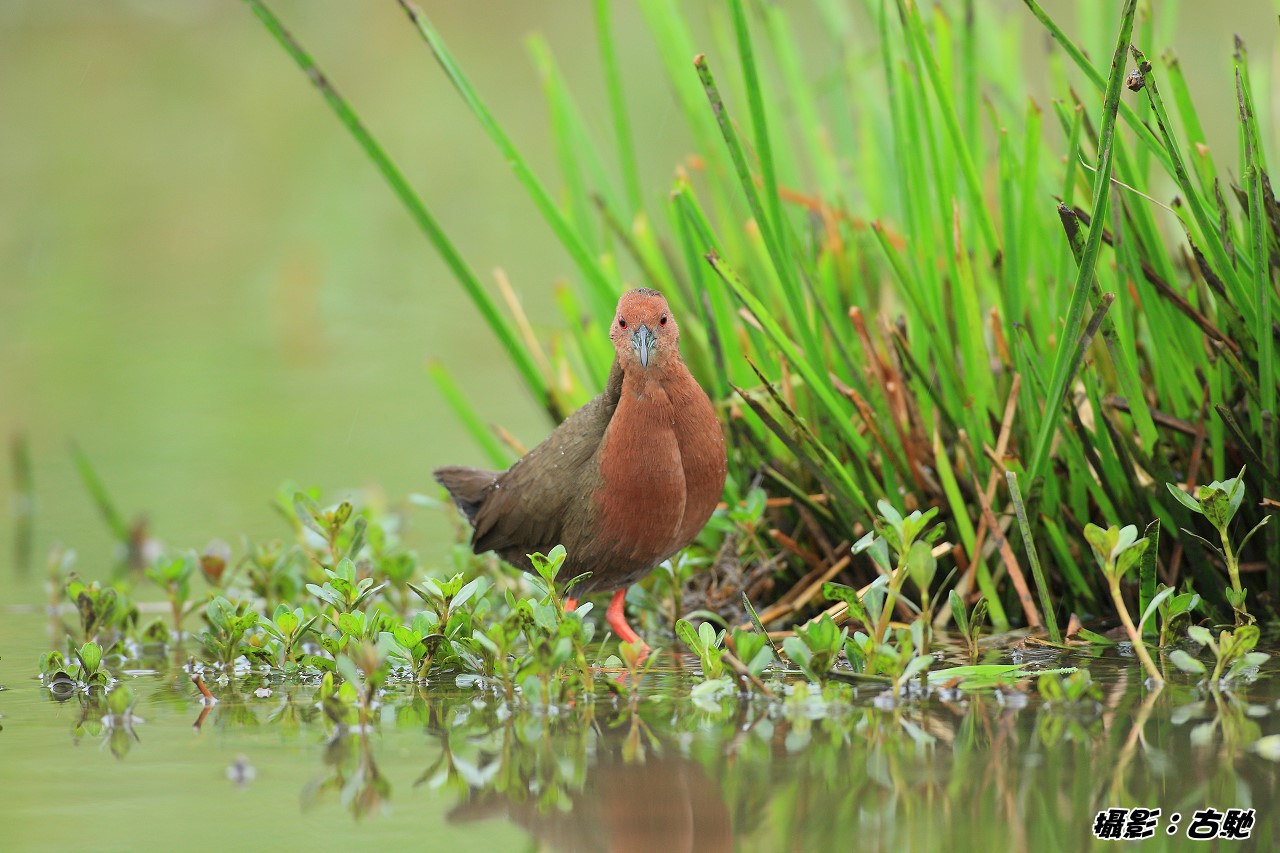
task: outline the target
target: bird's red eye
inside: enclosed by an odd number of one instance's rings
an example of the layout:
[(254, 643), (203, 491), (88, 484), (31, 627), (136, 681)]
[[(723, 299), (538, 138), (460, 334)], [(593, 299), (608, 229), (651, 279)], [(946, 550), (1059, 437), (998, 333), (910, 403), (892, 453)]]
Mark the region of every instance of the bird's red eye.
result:
[(625, 329), (627, 326), (625, 319), (619, 318), (618, 322), (619, 328)]
[(667, 322), (667, 315), (662, 315), (659, 322), (661, 326), (665, 326)]

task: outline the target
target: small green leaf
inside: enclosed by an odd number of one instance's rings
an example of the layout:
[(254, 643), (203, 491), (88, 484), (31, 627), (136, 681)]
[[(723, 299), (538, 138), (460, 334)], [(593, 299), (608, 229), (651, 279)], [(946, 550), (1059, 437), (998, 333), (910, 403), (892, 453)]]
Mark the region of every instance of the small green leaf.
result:
[(284, 604), (280, 604), (277, 608), (275, 612), (272, 620), (279, 630), (287, 637), (292, 636), (300, 623), (299, 617)]
[(1179, 669), (1188, 673), (1200, 675), (1206, 673), (1206, 668), (1203, 663), (1189, 654), (1185, 651), (1180, 649), (1175, 649), (1169, 653), (1169, 660)]
[(1272, 516), (1266, 515), (1245, 535), (1236, 549), (1236, 553), (1242, 552), (1251, 538), (1269, 522)]
[(699, 654), (703, 653), (703, 644), (698, 636), (698, 631), (696, 631), (688, 619), (682, 619), (676, 623), (676, 634), (686, 646), (690, 648), (695, 654)]
[(908, 682), (916, 675), (931, 665), (934, 659), (934, 655), (922, 655), (913, 658), (904, 669), (900, 678), (900, 682)]
[(1193, 625), (1188, 627), (1187, 632), (1189, 638), (1193, 641), (1203, 646), (1212, 645), (1213, 641), (1211, 632), (1207, 629), (1201, 626), (1197, 626)]
[(840, 601), (846, 604), (849, 617), (865, 624), (870, 622), (868, 614), (856, 590), (846, 585), (832, 582), (825, 582), (822, 588), (824, 598), (828, 600)]
[(936, 573), (937, 561), (933, 555), (931, 547), (925, 541), (914, 541), (908, 553), (907, 560), (907, 568), (913, 581), (922, 592), (926, 592), (932, 583)]
[(1199, 503), (1196, 498), (1171, 483), (1166, 483), (1167, 490), (1184, 506), (1188, 509), (1197, 514), (1203, 514)]
[(984, 595), (978, 599), (973, 608), (970, 621), (970, 636), (976, 639), (981, 632), (987, 620), (988, 612), (988, 602)]
[(1167, 587), (1155, 595), (1148, 604), (1138, 623), (1137, 628), (1138, 632), (1141, 633), (1144, 625), (1148, 619), (1160, 606), (1164, 601), (1174, 594), (1175, 588), (1171, 587)]
[(903, 517), (894, 506), (885, 500), (882, 499), (877, 502), (877, 507), (883, 519), (887, 524), (900, 531), (903, 525)]
[(1082, 627), (1077, 633), (1076, 636), (1087, 641), (1092, 644), (1099, 645), (1116, 645), (1116, 641)]
[(967, 635), (969, 631), (969, 624), (968, 615), (962, 598), (956, 590), (953, 589), (949, 591), (948, 600), (952, 617), (958, 631), (963, 635)]
[(91, 674), (97, 671), (102, 659), (102, 648), (96, 643), (91, 641), (86, 643), (77, 651), (77, 655), (86, 674)]

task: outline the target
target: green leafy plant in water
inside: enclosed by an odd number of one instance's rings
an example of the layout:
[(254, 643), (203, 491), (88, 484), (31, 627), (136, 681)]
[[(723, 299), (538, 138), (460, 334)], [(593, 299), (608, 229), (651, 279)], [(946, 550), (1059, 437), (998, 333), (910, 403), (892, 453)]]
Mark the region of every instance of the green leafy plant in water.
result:
[(393, 626), (390, 633), (394, 643), (412, 670), (415, 680), (422, 681), (426, 679), (436, 650), (446, 636), (435, 630), (439, 623), (438, 616), (434, 613), (424, 611), (416, 615), (409, 626), (399, 625)]
[[(1162, 683), (1164, 679), (1143, 643), (1140, 628), (1134, 625), (1121, 594), (1120, 583), (1125, 574), (1138, 562), (1149, 546), (1151, 540), (1139, 537), (1136, 526), (1128, 525), (1123, 528), (1114, 525), (1105, 530), (1091, 522), (1085, 526), (1085, 536), (1094, 552), (1098, 564), (1106, 578), (1117, 613), (1131, 641), (1134, 651), (1151, 678), (1157, 683)], [(1149, 606), (1143, 621), (1155, 609)]]
[(966, 611), (963, 599), (957, 591), (951, 590), (949, 594), (949, 604), (953, 620), (966, 645), (970, 662), (975, 664), (979, 655), (978, 641), (987, 619), (988, 612), (987, 599), (981, 595), (970, 610)]
[(301, 642), (306, 635), (313, 630), (314, 625), (320, 618), (318, 614), (308, 617), (302, 608), (291, 609), (283, 603), (277, 606), (271, 618), (258, 623), (264, 630), (279, 641), (280, 658), (277, 662), (281, 667), (289, 668), (300, 663), (298, 657)]
[(70, 663), (60, 651), (50, 651), (40, 658), (40, 671), (42, 679), (54, 694), (65, 697), (77, 686), (88, 688), (110, 686), (114, 679), (103, 664), (104, 652), (97, 642), (89, 641), (72, 651), (77, 663)]
[(1190, 590), (1179, 593), (1164, 594), (1169, 587), (1161, 584), (1154, 599), (1159, 617), (1159, 645), (1163, 648), (1167, 643), (1170, 632), (1176, 630), (1177, 625), (1181, 622), (1189, 620), (1191, 612), (1199, 606), (1201, 600), (1198, 594)]
[(1200, 486), (1189, 494), (1173, 484), (1166, 484), (1171, 494), (1186, 508), (1206, 518), (1219, 534), (1221, 547), (1184, 528), (1184, 532), (1196, 538), (1221, 557), (1226, 565), (1231, 585), (1225, 594), (1234, 611), (1237, 626), (1253, 620), (1246, 607), (1247, 590), (1242, 587), (1240, 576), (1239, 555), (1249, 541), (1271, 519), (1269, 515), (1264, 516), (1241, 540), (1238, 545), (1233, 547), (1229, 533), (1230, 526), (1244, 499), (1245, 489), (1243, 467), (1236, 477)]
[(217, 596), (205, 607), (205, 618), (209, 627), (198, 637), (215, 664), (225, 669), (231, 669), (242, 655), (257, 656), (258, 651), (244, 642), (246, 633), (259, 623), (259, 614), (250, 608), (248, 602), (233, 604), (225, 597)]
[(1188, 627), (1188, 637), (1198, 644), (1209, 649), (1216, 661), (1210, 673), (1204, 663), (1179, 648), (1170, 653), (1170, 661), (1181, 670), (1192, 674), (1203, 675), (1209, 672), (1208, 683), (1211, 690), (1226, 687), (1251, 675), (1253, 670), (1270, 658), (1269, 654), (1253, 651), (1262, 633), (1256, 624), (1248, 624), (1232, 630), (1223, 630), (1215, 640), (1210, 630), (1201, 626)]
[(699, 658), (703, 676), (709, 680), (718, 680), (724, 676), (726, 663), (722, 659), (725, 651), (722, 646), (726, 631), (722, 630), (718, 631), (708, 622), (702, 622), (696, 630), (687, 619), (681, 619), (676, 624), (675, 628), (677, 635)]
[(286, 547), (278, 540), (265, 543), (250, 543), (243, 564), (244, 578), (250, 590), (265, 601), (267, 606), (294, 601), (305, 588), (304, 570), (307, 561), (302, 549), (297, 546)]
[[(878, 645), (874, 658), (874, 672), (888, 676), (892, 683), (892, 692), (894, 696), (901, 696), (904, 688), (913, 678), (927, 671), (935, 659), (933, 655), (917, 653), (918, 647), (916, 639), (920, 630), (898, 629), (894, 633), (894, 642), (883, 642)], [(912, 628), (920, 623), (913, 623)]]
[(564, 597), (570, 593), (573, 587), (590, 576), (589, 571), (558, 585), (556, 579), (568, 554), (562, 545), (557, 545), (546, 554), (536, 553), (527, 555), (534, 569), (534, 574), (525, 573), (541, 593), (543, 598), (557, 610), (562, 611)]
[(145, 575), (165, 592), (171, 611), (174, 635), (179, 640), (182, 636), (182, 622), (193, 606), (189, 604), (191, 589), (190, 581), (196, 569), (196, 561), (192, 555), (184, 554), (167, 560), (159, 561), (146, 569)]
[(823, 613), (820, 617), (796, 628), (793, 636), (783, 639), (783, 649), (790, 661), (799, 667), (810, 679), (820, 682), (826, 681), (844, 646), (848, 628), (839, 628), (829, 614)]
[(75, 572), (71, 572), (64, 586), (67, 597), (76, 608), (79, 617), (82, 641), (99, 640), (102, 633), (113, 636), (131, 624), (136, 625), (138, 614), (137, 609), (124, 594), (113, 587), (102, 587), (98, 582), (84, 583)]
[(856, 590), (843, 585), (830, 583), (824, 585), (824, 595), (829, 599), (845, 602), (850, 617), (860, 623), (866, 631), (844, 632), (841, 644), (846, 657), (854, 672), (873, 677), (885, 677), (893, 682), (895, 695), (900, 684), (928, 667), (935, 659), (930, 655), (917, 655), (915, 650), (923, 648), (927, 629), (923, 619), (914, 620), (909, 628), (897, 630), (881, 642), (876, 641), (874, 634), (891, 602), (884, 589), (887, 579), (883, 576), (867, 588), (861, 597)]
[[(510, 703), (515, 700), (516, 678), (515, 656), (520, 645), (523, 632), (520, 614), (510, 610), (504, 617), (475, 632), (474, 638), (478, 645), (485, 663), (485, 671), (497, 675), (506, 699)], [(420, 629), (415, 618), (414, 630), (425, 639), (421, 632), (425, 625)], [(420, 664), (415, 661), (415, 672), (419, 671)], [(430, 650), (424, 646), (424, 654)]]
[(757, 631), (735, 627), (725, 637), (725, 644), (731, 656), (742, 664), (750, 678), (759, 679), (776, 659), (775, 650), (767, 635)]
[[(889, 573), (886, 601), (871, 635), (878, 645), (883, 639), (899, 592), (908, 575), (916, 578), (918, 584), (926, 579), (931, 583), (936, 564), (931, 548), (945, 535), (945, 522), (929, 528), (929, 524), (939, 511), (935, 506), (924, 512), (917, 510), (904, 517), (888, 501), (880, 500), (877, 505), (880, 512), (875, 529), (860, 539), (852, 548), (854, 554), (867, 552), (880, 567)], [(896, 566), (890, 569), (889, 558), (891, 552), (896, 558)]]
[(312, 531), (323, 539), (329, 560), (328, 568), (337, 567), (342, 559), (354, 560), (363, 547), (367, 528), (367, 520), (363, 514), (355, 514), (353, 504), (347, 500), (330, 509), (322, 509), (310, 494), (299, 491), (293, 495), (292, 504), (294, 514), (303, 527)]
[(322, 586), (312, 583), (306, 585), (307, 590), (327, 605), (331, 606), (341, 613), (348, 613), (358, 609), (384, 588), (386, 584), (377, 584), (372, 577), (357, 578), (355, 564), (348, 558), (341, 558), (334, 569), (326, 569), (325, 573), (328, 579)]
[(517, 603), (517, 611), (528, 646), (526, 654), (518, 660), (515, 679), (525, 697), (540, 696), (543, 706), (555, 705), (572, 686), (562, 675), (562, 668), (572, 662), (577, 663), (588, 636), (584, 630), (583, 623), (576, 613), (571, 617), (563, 618), (559, 607), (552, 602), (526, 599)]
[(913, 622), (913, 628), (918, 625), (920, 634), (919, 648), (923, 654), (928, 654), (931, 641), (932, 621), (933, 614), (930, 589), (936, 574), (937, 560), (928, 544), (922, 542), (914, 544), (908, 556), (907, 566), (910, 576), (918, 591), (920, 603), (920, 614), (918, 619)]
[(430, 606), (435, 618), (435, 626), (446, 626), (458, 611), (474, 598), (482, 597), (488, 586), (488, 580), (480, 576), (468, 582), (460, 572), (446, 581), (438, 581), (432, 578), (426, 578), (420, 584), (408, 583), (408, 588)]

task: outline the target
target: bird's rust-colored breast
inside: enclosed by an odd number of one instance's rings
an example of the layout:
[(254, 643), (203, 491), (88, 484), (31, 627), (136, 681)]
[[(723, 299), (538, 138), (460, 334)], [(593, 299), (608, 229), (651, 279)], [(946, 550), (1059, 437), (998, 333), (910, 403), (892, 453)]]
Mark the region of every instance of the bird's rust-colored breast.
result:
[(595, 497), (599, 506), (598, 540), (615, 559), (629, 565), (616, 567), (627, 573), (646, 570), (659, 561), (669, 543), (676, 535), (684, 518), (686, 491), (684, 471), (675, 425), (678, 414), (661, 382), (645, 374), (625, 377), (621, 397), (608, 428), (600, 452), (601, 485)]
[(722, 496), (727, 473), (726, 448), (719, 422), (709, 398), (685, 368), (682, 374), (666, 384), (668, 394), (678, 415), (673, 425), (680, 450), (686, 485), (684, 518), (666, 556), (670, 556), (693, 541), (710, 518)]

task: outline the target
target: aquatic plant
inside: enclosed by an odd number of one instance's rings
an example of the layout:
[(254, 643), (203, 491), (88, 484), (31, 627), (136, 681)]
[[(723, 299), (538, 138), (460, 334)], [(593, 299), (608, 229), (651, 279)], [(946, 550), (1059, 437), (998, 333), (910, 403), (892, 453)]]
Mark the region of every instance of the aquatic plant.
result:
[(1200, 596), (1192, 591), (1162, 595), (1168, 587), (1161, 585), (1156, 598), (1159, 617), (1159, 628), (1158, 645), (1162, 648), (1168, 644), (1170, 632), (1175, 631), (1180, 622), (1187, 620), (1200, 603)]
[(139, 612), (128, 596), (113, 586), (103, 586), (97, 581), (85, 583), (75, 572), (71, 572), (61, 584), (67, 598), (75, 608), (80, 621), (80, 636), (83, 641), (107, 639), (106, 645), (111, 645), (122, 631), (136, 626)]
[(978, 641), (985, 626), (987, 615), (987, 603), (985, 597), (980, 596), (971, 609), (966, 611), (963, 598), (953, 589), (949, 594), (949, 603), (953, 620), (965, 643), (971, 663), (976, 663), (979, 653)]
[[(191, 590), (190, 581), (196, 569), (197, 562), (192, 555), (184, 554), (168, 559), (159, 561), (145, 569), (145, 576), (163, 589), (170, 605), (173, 623), (173, 630), (176, 635), (181, 635), (183, 618), (190, 612), (189, 601)], [(205, 577), (209, 578), (209, 573), (205, 571)]]
[(1229, 534), (1230, 527), (1243, 501), (1245, 493), (1244, 478), (1245, 468), (1237, 476), (1223, 481), (1217, 480), (1197, 488), (1190, 494), (1170, 483), (1165, 484), (1169, 491), (1183, 506), (1206, 519), (1218, 531), (1221, 548), (1187, 529), (1183, 531), (1201, 542), (1222, 559), (1226, 567), (1231, 585), (1225, 594), (1234, 611), (1237, 625), (1253, 621), (1246, 608), (1247, 590), (1242, 587), (1240, 577), (1239, 552), (1244, 549), (1250, 539), (1266, 525), (1272, 516), (1265, 515), (1248, 531), (1234, 547)]
[(259, 647), (244, 642), (247, 633), (258, 623), (260, 616), (247, 601), (234, 603), (222, 596), (216, 596), (207, 604), (204, 614), (207, 627), (197, 638), (209, 656), (210, 662), (224, 669), (231, 669), (241, 657), (259, 657)]
[(109, 687), (115, 680), (103, 663), (104, 652), (97, 643), (90, 641), (72, 650), (76, 663), (70, 663), (61, 652), (54, 650), (41, 657), (39, 666), (41, 679), (55, 694), (66, 694), (75, 688)]
[(1211, 652), (1215, 659), (1214, 668), (1210, 672), (1202, 662), (1181, 649), (1176, 649), (1169, 653), (1170, 661), (1182, 671), (1199, 675), (1208, 675), (1207, 682), (1212, 689), (1229, 686), (1234, 682), (1247, 678), (1256, 668), (1269, 659), (1270, 655), (1254, 651), (1261, 634), (1260, 629), (1253, 623), (1230, 630), (1222, 630), (1216, 639), (1210, 630), (1201, 626), (1190, 626), (1187, 630), (1187, 636), (1193, 641)]
[[(916, 510), (903, 517), (888, 501), (880, 500), (877, 505), (879, 512), (875, 529), (853, 544), (853, 554), (867, 552), (875, 563), (889, 574), (885, 601), (871, 636), (878, 644), (883, 639), (893, 608), (898, 603), (898, 594), (907, 578), (912, 577), (918, 585), (927, 589), (936, 571), (936, 560), (932, 549), (945, 534), (946, 526), (941, 522), (930, 527), (930, 522), (939, 513), (936, 507), (923, 512)], [(897, 562), (890, 569), (890, 551)]]
[[(1091, 523), (1085, 526), (1085, 536), (1091, 547), (1102, 573), (1106, 577), (1115, 609), (1130, 639), (1135, 653), (1141, 661), (1149, 676), (1157, 683), (1163, 682), (1163, 676), (1151, 658), (1143, 641), (1140, 627), (1135, 626), (1124, 601), (1120, 586), (1121, 579), (1141, 558), (1150, 544), (1151, 539), (1139, 538), (1135, 525), (1127, 525), (1123, 528), (1113, 525), (1105, 529)], [(1143, 618), (1151, 613), (1150, 607)]]
[(688, 620), (681, 619), (676, 624), (677, 636), (699, 657), (703, 676), (708, 679), (718, 679), (723, 676), (725, 665), (722, 659), (725, 650), (721, 647), (726, 631), (722, 630), (718, 632), (709, 622), (703, 622), (696, 630)]
[(794, 635), (783, 639), (783, 649), (791, 662), (795, 664), (812, 680), (823, 682), (833, 668), (844, 646), (848, 630), (837, 627), (833, 619), (828, 614), (823, 614), (818, 618), (796, 628)]

